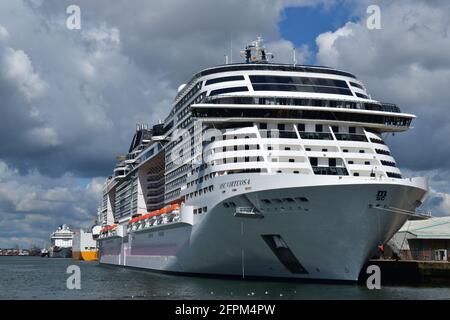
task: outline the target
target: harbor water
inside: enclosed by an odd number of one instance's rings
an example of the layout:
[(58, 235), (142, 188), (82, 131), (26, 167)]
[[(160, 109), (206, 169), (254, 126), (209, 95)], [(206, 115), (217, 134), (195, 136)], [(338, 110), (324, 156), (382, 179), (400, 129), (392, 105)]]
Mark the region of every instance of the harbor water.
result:
[[(450, 299), (450, 287), (430, 286), (413, 287), (399, 286), (384, 286), (379, 290), (370, 290), (360, 285), (334, 284), (309, 284), (293, 282), (217, 279), (168, 275), (145, 271), (100, 265), (96, 262), (77, 261), (70, 259), (53, 259), (37, 257), (0, 257), (0, 299), (189, 299), (297, 299)], [(71, 274), (67, 273), (67, 268), (71, 265), (76, 265), (80, 267), (80, 289), (68, 289), (66, 283)]]

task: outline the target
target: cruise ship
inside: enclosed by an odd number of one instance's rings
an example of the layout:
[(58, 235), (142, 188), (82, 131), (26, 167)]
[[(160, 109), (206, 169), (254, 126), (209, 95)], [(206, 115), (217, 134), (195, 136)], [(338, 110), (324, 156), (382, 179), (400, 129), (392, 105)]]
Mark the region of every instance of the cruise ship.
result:
[(215, 276), (284, 278), (305, 280), (356, 281), (363, 265), (408, 220), (422, 216), (418, 210), (427, 194), (428, 187), (426, 178), (404, 178), (385, 141), (387, 136), (408, 130), (415, 116), (401, 111), (397, 105), (380, 102), (371, 97), (364, 84), (351, 73), (327, 67), (275, 63), (259, 37), (242, 51), (242, 63), (227, 64), (202, 70), (193, 76), (186, 85), (180, 86), (166, 119), (155, 125), (138, 125), (127, 154), (118, 158), (118, 163), (104, 185), (102, 203), (97, 214), (102, 227), (99, 239), (99, 263), (139, 268), (168, 273)]
[(51, 258), (70, 258), (72, 255), (72, 250), (73, 234), (74, 234), (66, 224), (63, 224), (58, 227), (56, 231), (52, 233), (50, 238), (51, 246), (47, 253), (43, 253)]

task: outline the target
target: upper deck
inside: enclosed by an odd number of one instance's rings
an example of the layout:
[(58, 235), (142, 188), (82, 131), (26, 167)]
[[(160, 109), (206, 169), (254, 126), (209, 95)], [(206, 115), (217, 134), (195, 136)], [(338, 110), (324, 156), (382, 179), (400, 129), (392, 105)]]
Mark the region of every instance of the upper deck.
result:
[[(279, 110), (303, 110), (307, 112), (295, 113), (295, 119), (347, 122), (376, 129), (382, 132), (402, 131), (407, 130), (415, 116), (401, 112), (400, 108), (393, 104), (380, 102), (372, 98), (364, 84), (349, 72), (322, 66), (312, 66), (289, 64), (270, 63), (268, 57), (273, 54), (267, 52), (260, 38), (247, 47), (243, 52), (247, 63), (228, 64), (205, 69), (194, 75), (187, 85), (182, 86), (174, 100), (174, 105), (166, 121), (178, 128), (187, 128), (192, 121), (192, 116), (214, 118), (216, 122), (238, 118), (234, 113), (236, 108), (244, 115), (251, 115), (247, 118), (262, 119), (249, 110), (256, 108), (273, 110), (271, 117), (278, 119)], [(293, 113), (285, 112), (290, 118)], [(303, 114), (309, 116), (304, 119)]]

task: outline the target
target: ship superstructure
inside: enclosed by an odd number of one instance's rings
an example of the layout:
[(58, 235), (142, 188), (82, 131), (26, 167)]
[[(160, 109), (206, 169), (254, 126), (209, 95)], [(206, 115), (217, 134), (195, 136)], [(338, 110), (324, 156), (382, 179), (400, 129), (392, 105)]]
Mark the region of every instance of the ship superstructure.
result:
[(362, 82), (350, 73), (325, 67), (279, 64), (268, 62), (272, 54), (266, 51), (261, 38), (249, 44), (243, 52), (245, 63), (224, 65), (204, 70), (196, 74), (187, 84), (180, 87), (168, 116), (163, 122), (154, 126), (139, 125), (126, 156), (120, 157), (113, 174), (106, 182), (98, 218), (103, 227), (100, 237), (100, 262), (171, 272), (240, 276), (257, 276), (339, 280), (356, 280), (362, 266), (380, 245), (388, 241), (407, 219), (417, 217), (416, 208), (421, 205), (428, 188), (425, 178), (404, 178), (384, 139), (388, 134), (407, 130), (415, 116), (402, 112), (396, 105), (383, 103), (373, 99)]
[(72, 256), (73, 234), (74, 234), (66, 224), (63, 224), (58, 227), (56, 231), (52, 233), (50, 239), (51, 245), (49, 251), (48, 256), (52, 258), (68, 258)]
[(96, 240), (97, 236), (95, 232), (99, 227), (95, 226), (91, 229), (81, 229), (75, 230), (73, 235), (72, 258), (76, 260), (83, 260), (85, 261), (98, 260), (98, 251), (97, 244)]

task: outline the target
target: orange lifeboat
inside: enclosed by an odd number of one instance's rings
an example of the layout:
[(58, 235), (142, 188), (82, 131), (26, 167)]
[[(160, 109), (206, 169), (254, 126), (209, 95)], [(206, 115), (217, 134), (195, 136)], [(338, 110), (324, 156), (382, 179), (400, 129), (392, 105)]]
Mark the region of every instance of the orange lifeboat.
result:
[(138, 218), (133, 218), (129, 220), (128, 224), (132, 224), (137, 221), (136, 219)]
[(141, 218), (144, 220), (150, 218), (150, 213), (148, 213), (146, 214)]

